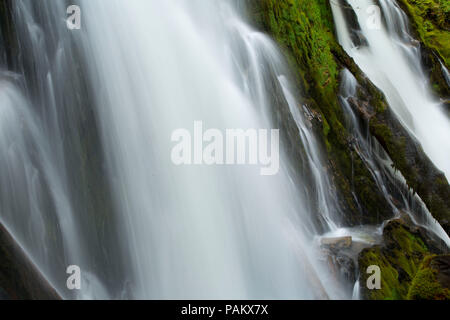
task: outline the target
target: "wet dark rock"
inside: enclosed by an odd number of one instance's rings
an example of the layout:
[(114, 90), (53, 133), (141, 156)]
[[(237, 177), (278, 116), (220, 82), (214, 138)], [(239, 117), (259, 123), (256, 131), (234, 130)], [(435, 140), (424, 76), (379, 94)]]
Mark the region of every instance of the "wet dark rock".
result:
[(345, 53), (341, 47), (336, 47), (334, 51), (336, 57), (341, 63), (346, 68), (354, 75), (359, 84), (357, 97), (351, 100), (350, 104), (355, 112), (368, 123), (370, 132), (377, 140), (393, 161), (395, 168), (401, 172), (405, 178), (409, 187), (420, 196), (432, 214), (441, 224), (448, 233), (449, 229), (448, 221), (450, 220), (450, 186), (443, 172), (436, 168), (416, 139), (405, 129), (388, 105), (384, 96), (361, 71), (352, 58)]
[(437, 269), (437, 279), (440, 284), (445, 288), (446, 288), (450, 289), (450, 255), (442, 255), (434, 258), (432, 262), (431, 261), (431, 265), (436, 271)]
[(367, 40), (363, 34), (357, 16), (355, 12), (347, 0), (334, 0), (336, 4), (340, 5), (343, 9), (343, 13), (347, 24), (349, 27), (350, 32), (350, 36), (354, 45), (359, 47), (362, 46), (367, 46)]
[(328, 251), (328, 265), (335, 279), (345, 285), (351, 285), (351, 287), (356, 280), (356, 264), (353, 258), (348, 255), (338, 251)]
[(10, 0), (0, 0), (0, 67), (2, 63), (3, 64), (14, 70), (16, 66), (15, 62), (16, 58), (18, 45), (15, 33), (15, 28), (13, 23), (13, 19), (12, 4)]
[(334, 281), (344, 288), (347, 288), (348, 293), (352, 291), (352, 287), (356, 280), (357, 271), (356, 262), (353, 256), (354, 256), (352, 248), (353, 244), (352, 237), (337, 237), (333, 238), (322, 238), (320, 244), (322, 251), (329, 269), (330, 270)]
[(29, 300), (33, 299), (44, 300), (59, 300), (60, 296), (39, 271), (5, 228), (0, 223), (0, 299), (10, 299)]

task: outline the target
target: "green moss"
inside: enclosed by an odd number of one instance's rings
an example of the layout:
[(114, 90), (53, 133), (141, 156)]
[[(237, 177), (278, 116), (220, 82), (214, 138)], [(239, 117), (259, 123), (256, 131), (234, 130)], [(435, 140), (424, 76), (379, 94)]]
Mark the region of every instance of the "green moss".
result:
[(450, 300), (450, 290), (447, 288), (443, 288), (441, 284), (437, 280), (437, 276), (436, 278), (437, 271), (431, 267), (431, 262), (435, 256), (427, 256), (424, 260), (420, 267), (420, 268), (412, 282), (411, 286), (408, 293), (407, 298), (411, 300)]
[(331, 51), (331, 46), (335, 40), (332, 31), (331, 18), (326, 4), (327, 0), (312, 1), (298, 0), (286, 0), (282, 1), (266, 0), (260, 0), (264, 19), (264, 25), (271, 33), (277, 41), (280, 44), (291, 53), (293, 58), (298, 66), (304, 66), (306, 70), (299, 69), (305, 86), (313, 89), (325, 90), (325, 95), (331, 92), (334, 92), (337, 85), (336, 81), (339, 73), (339, 69)]
[[(394, 136), (391, 128), (384, 122), (382, 117), (382, 113), (378, 113), (377, 116), (371, 119), (370, 128), (371, 134), (376, 137), (378, 141), (389, 154), (391, 157), (396, 168), (401, 171), (403, 175), (407, 178), (408, 182), (414, 181), (418, 180), (416, 178), (417, 173), (413, 172), (411, 168), (406, 161), (406, 137), (404, 136), (398, 137)], [(416, 189), (416, 184), (410, 184), (410, 188)]]
[[(446, 300), (450, 299), (450, 290), (439, 282), (438, 277), (439, 270), (445, 270), (446, 266), (442, 261), (448, 261), (448, 255), (439, 256), (432, 253), (424, 242), (421, 234), (415, 229), (411, 229), (404, 220), (399, 219), (391, 221), (387, 224), (383, 232), (383, 244), (366, 249), (361, 252), (359, 257), (360, 281), (362, 285), (362, 293), (364, 298), (374, 300), (402, 300), (406, 299), (421, 300)], [(381, 289), (377, 290), (370, 290), (365, 287), (365, 284), (369, 275), (366, 274), (367, 267), (371, 265), (376, 265), (380, 267), (381, 271)]]
[[(322, 115), (322, 124), (321, 137), (330, 160), (330, 168), (342, 201), (342, 207), (349, 212), (346, 217), (351, 224), (368, 223), (378, 223), (392, 214), (382, 194), (378, 190), (375, 182), (364, 164), (349, 142), (352, 138), (345, 125), (345, 116), (338, 99), (340, 87), (340, 74), (344, 59), (349, 65), (352, 61), (337, 42), (334, 36), (334, 23), (330, 5), (328, 0), (248, 0), (251, 14), (258, 25), (273, 37), (283, 50), (298, 83), (298, 87), (303, 89), (303, 96), (307, 99), (315, 102), (310, 106)], [(362, 205), (364, 212), (361, 212), (359, 205)], [(360, 70), (354, 63), (353, 68)], [(355, 200), (354, 194), (358, 199), (358, 204)]]
[(410, 136), (401, 125), (389, 109), (382, 112), (376, 112), (374, 116), (370, 118), (370, 131), (377, 139), (391, 158), (394, 164), (396, 169), (400, 171), (405, 178), (409, 187), (421, 197), (434, 217), (445, 227), (446, 221), (450, 221), (450, 208), (447, 200), (450, 198), (450, 187), (445, 177), (430, 161), (421, 147)]
[(376, 265), (380, 267), (381, 271), (381, 289), (377, 290), (373, 290), (363, 289), (365, 298), (373, 300), (399, 300), (407, 298), (412, 279), (416, 276), (418, 270), (424, 256), (430, 253), (422, 238), (415, 234), (400, 220), (395, 220), (388, 223), (384, 230), (384, 242), (383, 246), (376, 246), (363, 250), (359, 257), (359, 263), (361, 278), (361, 283), (364, 285), (370, 275), (366, 274), (367, 267), (371, 265)]
[(375, 265), (379, 267), (381, 271), (381, 289), (377, 290), (371, 290), (366, 298), (373, 300), (390, 300), (394, 299), (394, 293), (401, 298), (407, 293), (407, 289), (400, 285), (398, 278), (398, 272), (390, 263), (382, 252), (380, 247), (376, 247), (369, 249), (365, 249), (360, 255), (359, 263), (361, 270), (361, 274), (363, 274), (363, 286), (367, 281), (367, 276), (366, 271), (368, 266)]
[(412, 23), (419, 36), (421, 41), (428, 47), (437, 52), (441, 59), (449, 69), (450, 65), (450, 2), (447, 0), (399, 0), (399, 2), (405, 9), (409, 15)]

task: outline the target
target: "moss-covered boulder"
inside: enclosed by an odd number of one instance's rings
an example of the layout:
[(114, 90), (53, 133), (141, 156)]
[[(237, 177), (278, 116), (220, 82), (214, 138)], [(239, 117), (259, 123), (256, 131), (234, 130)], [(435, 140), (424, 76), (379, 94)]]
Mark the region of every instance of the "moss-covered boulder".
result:
[(433, 255), (425, 258), (422, 263), (411, 284), (407, 297), (408, 299), (417, 300), (450, 300), (450, 255), (443, 255), (437, 256)]
[(415, 36), (422, 43), (422, 50), (423, 62), (429, 73), (432, 86), (436, 93), (441, 96), (448, 98), (450, 95), (450, 89), (442, 72), (440, 61), (448, 68), (450, 68), (450, 2), (447, 0), (397, 0), (398, 4), (402, 7), (409, 17)]
[[(423, 266), (424, 259), (431, 255), (444, 253), (448, 250), (446, 245), (422, 228), (416, 227), (409, 223), (404, 218), (390, 221), (385, 227), (383, 231), (383, 244), (364, 249), (359, 255), (358, 260), (359, 264), (360, 282), (362, 298), (373, 300), (392, 300), (414, 298), (411, 294), (411, 288), (419, 285), (418, 280), (415, 278), (420, 275), (419, 271)], [(367, 273), (368, 267), (373, 265), (378, 266), (381, 271), (381, 289), (368, 289), (366, 285), (368, 278), (372, 275)]]

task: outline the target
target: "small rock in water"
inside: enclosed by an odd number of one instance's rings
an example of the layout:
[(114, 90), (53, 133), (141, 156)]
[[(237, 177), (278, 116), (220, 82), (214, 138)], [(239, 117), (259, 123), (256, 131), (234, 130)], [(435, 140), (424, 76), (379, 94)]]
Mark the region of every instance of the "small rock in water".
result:
[(326, 238), (322, 238), (321, 241), (321, 246), (323, 247), (327, 247), (331, 249), (339, 249), (350, 248), (352, 244), (352, 237), (350, 236), (346, 236), (346, 237)]

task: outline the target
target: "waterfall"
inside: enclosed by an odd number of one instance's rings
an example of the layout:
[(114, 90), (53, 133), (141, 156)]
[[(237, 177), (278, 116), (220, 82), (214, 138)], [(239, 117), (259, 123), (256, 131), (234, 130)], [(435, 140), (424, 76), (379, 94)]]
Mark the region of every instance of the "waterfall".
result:
[(413, 194), (408, 186), (405, 177), (398, 171), (394, 170), (393, 162), (376, 140), (372, 138), (369, 131), (368, 124), (361, 124), (354, 112), (351, 106), (351, 99), (355, 99), (357, 95), (358, 82), (348, 69), (342, 70), (341, 93), (340, 99), (346, 118), (346, 124), (353, 136), (352, 143), (357, 154), (364, 161), (365, 165), (371, 174), (378, 187), (382, 192), (386, 201), (390, 206), (395, 217), (401, 217), (402, 214), (408, 214), (414, 223), (427, 229), (450, 246), (450, 239), (445, 231), (437, 221), (433, 217), (422, 200), (417, 194)]
[(441, 65), (442, 72), (446, 81), (447, 84), (450, 88), (450, 73), (449, 71), (445, 66), (442, 61), (440, 61), (440, 65)]
[[(383, 91), (389, 104), (402, 123), (421, 144), (424, 150), (437, 167), (445, 173), (450, 180), (450, 144), (448, 138), (450, 134), (450, 122), (442, 107), (441, 103), (432, 96), (428, 81), (422, 68), (420, 49), (416, 41), (410, 36), (407, 17), (394, 0), (379, 0), (379, 7), (384, 19), (380, 20), (380, 25), (374, 24), (374, 11), (370, 8), (376, 4), (371, 0), (348, 0), (339, 2), (331, 1), (339, 41), (344, 48), (375, 85)], [(346, 17), (345, 10), (349, 10), (348, 5), (357, 17), (361, 30), (355, 30)]]
[[(347, 0), (348, 5), (343, 1), (339, 2), (331, 1), (332, 8), (339, 40), (342, 46), (368, 76), (385, 94), (388, 102), (402, 123), (422, 145), (425, 151), (435, 164), (447, 174), (448, 157), (450, 153), (449, 143), (441, 136), (450, 130), (450, 124), (438, 101), (434, 101), (421, 65), (420, 48), (414, 46), (414, 39), (410, 36), (407, 17), (394, 1), (380, 1), (381, 11), (384, 15), (386, 26), (382, 25), (376, 28), (369, 23), (374, 21), (368, 18), (374, 12), (370, 7), (376, 4), (372, 1), (357, 1)], [(343, 70), (340, 101), (347, 119), (347, 126), (354, 137), (355, 150), (364, 162), (396, 217), (406, 212), (415, 223), (429, 230), (450, 246), (450, 238), (430, 213), (418, 195), (411, 193), (402, 174), (393, 170), (392, 161), (376, 140), (371, 138), (367, 126), (362, 126), (355, 115), (349, 101), (357, 96), (357, 81), (348, 70)], [(360, 29), (347, 20), (352, 11), (357, 16)], [(344, 10), (351, 10), (350, 14)], [(392, 202), (395, 196), (396, 203)]]
[[(298, 104), (297, 94), (289, 84), (289, 75), (281, 53), (268, 37), (252, 29), (229, 1), (81, 0), (82, 30), (68, 30), (65, 23), (66, 9), (63, 2), (16, 0), (14, 11), (20, 46), (20, 72), (27, 75), (26, 79), (2, 81), (2, 127), (0, 144), (8, 153), (0, 158), (2, 168), (12, 168), (0, 178), (1, 218), (64, 298), (279, 299), (348, 298), (352, 295), (329, 280), (332, 276), (320, 258), (315, 238), (324, 231), (332, 231), (340, 226), (339, 209), (331, 189), (319, 148), (306, 118), (307, 108)], [(205, 129), (274, 129), (280, 124), (276, 111), (285, 108), (297, 128), (298, 142), (303, 146), (301, 174), (294, 174), (298, 159), (292, 159), (283, 141), (280, 150), (280, 169), (277, 175), (261, 176), (256, 166), (175, 166), (171, 159), (171, 134), (178, 129), (193, 130), (195, 121), (201, 121)], [(81, 292), (72, 293), (64, 286), (67, 265), (80, 265), (83, 277)]]

